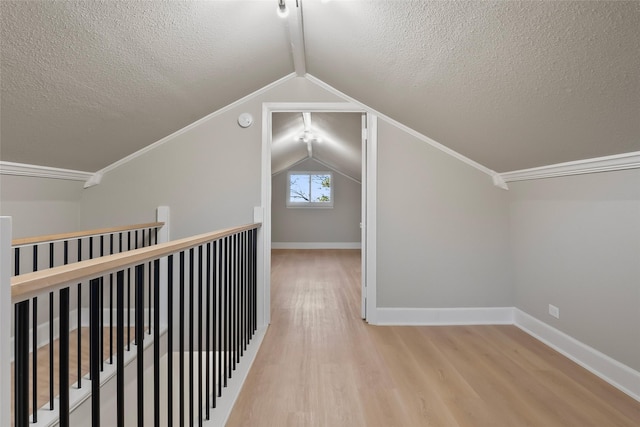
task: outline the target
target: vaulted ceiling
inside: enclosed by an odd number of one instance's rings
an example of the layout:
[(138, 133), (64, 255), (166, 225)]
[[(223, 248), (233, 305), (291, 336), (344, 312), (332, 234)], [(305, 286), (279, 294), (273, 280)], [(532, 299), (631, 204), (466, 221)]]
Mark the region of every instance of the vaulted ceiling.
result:
[(5, 1), (0, 1), (1, 49), (0, 160), (94, 172), (292, 72), (302, 70), (363, 103), (491, 169), (501, 172), (640, 150), (640, 1), (527, 1), (350, 1), (286, 0), (295, 17), (302, 16), (304, 45), (292, 43), (289, 20), (276, 16), (276, 0), (182, 1)]

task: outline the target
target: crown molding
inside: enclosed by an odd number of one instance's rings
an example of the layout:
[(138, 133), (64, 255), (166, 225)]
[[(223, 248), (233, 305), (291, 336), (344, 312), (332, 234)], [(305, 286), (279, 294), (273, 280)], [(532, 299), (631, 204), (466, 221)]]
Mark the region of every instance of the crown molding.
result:
[(514, 171), (499, 174), (502, 179), (505, 183), (518, 181), (540, 179), (565, 176), (622, 170), (640, 168), (640, 151), (568, 162), (533, 168)]
[(23, 176), (43, 178), (68, 180), (77, 181), (87, 181), (95, 174), (88, 172), (43, 166), (19, 163), (0, 161), (0, 175), (6, 175)]

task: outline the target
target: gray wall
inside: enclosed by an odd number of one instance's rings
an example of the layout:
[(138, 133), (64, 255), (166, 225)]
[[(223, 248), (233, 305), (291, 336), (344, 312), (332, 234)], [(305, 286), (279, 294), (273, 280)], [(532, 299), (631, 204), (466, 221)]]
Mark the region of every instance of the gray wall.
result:
[(416, 307), (420, 308), (513, 306), (512, 276), (509, 262), (508, 213), (508, 196), (506, 191), (496, 188), (487, 175), (440, 151), (387, 123), (379, 120), (378, 133), (378, 158), (377, 299), (379, 307)]
[(19, 176), (0, 175), (0, 215), (12, 217), (13, 238), (27, 237), (68, 232), (78, 230), (79, 222), (79, 207), (83, 186), (83, 182), (65, 180)]
[[(272, 177), (272, 242), (360, 242), (361, 238), (360, 224), (361, 220), (361, 184), (338, 173), (333, 172), (334, 202), (334, 208), (286, 208), (287, 186), (287, 170)], [(316, 161), (309, 159), (288, 170), (303, 171), (325, 171), (330, 170)]]
[[(512, 260), (515, 276), (516, 307), (631, 367), (640, 371), (640, 170), (632, 170), (529, 181), (509, 184)], [(560, 308), (560, 318), (556, 319), (548, 315), (548, 303)]]
[[(253, 222), (253, 207), (261, 205), (261, 158), (262, 142), (261, 119), (263, 102), (334, 102), (340, 100), (304, 78), (295, 78), (200, 124), (160, 146), (106, 174), (101, 184), (84, 191), (81, 204), (81, 226), (89, 228), (117, 223), (134, 223), (154, 220), (156, 206), (167, 205), (171, 210), (171, 239), (179, 238), (227, 227)], [(238, 115), (244, 112), (252, 113), (255, 123), (247, 129), (240, 128), (237, 123)]]

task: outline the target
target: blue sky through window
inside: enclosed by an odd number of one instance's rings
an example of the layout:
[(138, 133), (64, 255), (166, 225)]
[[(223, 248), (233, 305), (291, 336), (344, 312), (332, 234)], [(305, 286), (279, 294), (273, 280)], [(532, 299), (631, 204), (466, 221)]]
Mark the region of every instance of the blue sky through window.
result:
[(316, 203), (331, 203), (332, 191), (332, 177), (330, 173), (323, 172), (315, 173), (291, 172), (289, 175), (289, 203), (297, 204)]

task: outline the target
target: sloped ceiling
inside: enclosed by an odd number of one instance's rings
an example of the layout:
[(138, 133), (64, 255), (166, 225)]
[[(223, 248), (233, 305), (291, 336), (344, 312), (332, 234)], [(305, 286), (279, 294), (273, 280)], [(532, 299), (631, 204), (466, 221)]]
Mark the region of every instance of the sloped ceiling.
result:
[(221, 1), (4, 1), (0, 2), (2, 47), (1, 160), (89, 171), (96, 171), (164, 137), (226, 105), (292, 72), (293, 68), (286, 27), (276, 14), (274, 2)]
[[(640, 2), (526, 1), (321, 1), (300, 0), (304, 21), (303, 63), (309, 74), (448, 147), (498, 172), (640, 150)], [(296, 70), (286, 21), (276, 17), (276, 0), (67, 2), (0, 1), (2, 47), (0, 160), (89, 171), (98, 170), (216, 110)], [(296, 1), (286, 0), (293, 11)]]
[(272, 173), (277, 174), (302, 161), (311, 157), (328, 167), (353, 179), (360, 182), (362, 173), (361, 163), (362, 151), (361, 113), (309, 113), (310, 131), (314, 138), (310, 138), (308, 142), (300, 141), (305, 129), (302, 113), (273, 113), (272, 120)]

